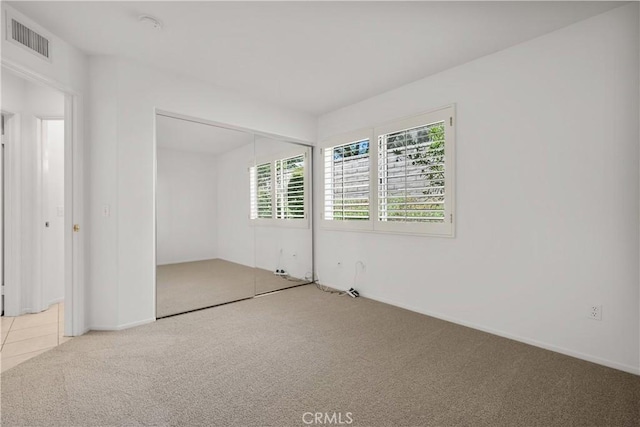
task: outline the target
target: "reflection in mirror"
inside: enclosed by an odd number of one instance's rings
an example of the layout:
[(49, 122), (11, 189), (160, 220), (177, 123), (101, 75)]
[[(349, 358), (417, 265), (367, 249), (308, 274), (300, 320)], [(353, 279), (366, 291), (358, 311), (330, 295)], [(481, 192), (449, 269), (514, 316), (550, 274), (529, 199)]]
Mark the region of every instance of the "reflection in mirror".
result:
[(248, 133), (157, 114), (156, 128), (157, 160), (156, 200), (157, 242), (156, 317), (158, 318), (252, 297), (255, 293), (254, 231), (247, 218), (250, 207), (249, 190), (250, 180), (247, 172), (254, 159), (254, 136)]
[(312, 282), (312, 234), (310, 218), (311, 172), (311, 153), (309, 147), (264, 137), (256, 136), (255, 143), (255, 164), (250, 170), (251, 185), (250, 190), (251, 207), (250, 220), (255, 231), (256, 295)]

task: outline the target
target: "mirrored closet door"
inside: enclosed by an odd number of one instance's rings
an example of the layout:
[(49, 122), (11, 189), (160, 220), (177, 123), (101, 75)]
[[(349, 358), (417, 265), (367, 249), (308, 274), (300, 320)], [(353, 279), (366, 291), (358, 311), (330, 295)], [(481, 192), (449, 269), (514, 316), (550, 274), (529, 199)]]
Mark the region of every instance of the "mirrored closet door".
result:
[(255, 136), (255, 163), (252, 181), (256, 181), (256, 188), (252, 192), (252, 213), (251, 220), (254, 226), (256, 274), (256, 293), (260, 294), (312, 282), (312, 236), (310, 216), (311, 178), (311, 152), (309, 147), (275, 139)]
[(245, 299), (261, 294), (309, 283), (313, 275), (310, 208), (311, 186), (311, 152), (309, 147), (247, 132), (165, 114), (158, 114), (156, 121), (156, 240), (157, 244), (156, 317), (160, 318)]

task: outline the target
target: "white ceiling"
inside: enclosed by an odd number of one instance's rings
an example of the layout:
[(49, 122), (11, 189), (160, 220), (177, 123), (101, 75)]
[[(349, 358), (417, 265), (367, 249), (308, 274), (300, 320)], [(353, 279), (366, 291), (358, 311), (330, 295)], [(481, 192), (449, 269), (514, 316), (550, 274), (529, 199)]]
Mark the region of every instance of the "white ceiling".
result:
[[(59, 36), (90, 54), (113, 54), (135, 59), (154, 66), (172, 70), (219, 86), (249, 94), (271, 103), (314, 114), (325, 113), (480, 57), (517, 44), (619, 6), (624, 2), (337, 2), (9, 2), (14, 6)], [(165, 28), (159, 32), (140, 24), (137, 19), (140, 14), (151, 14), (163, 22)]]
[(253, 143), (254, 139), (253, 135), (249, 133), (218, 127), (180, 119), (158, 115), (156, 119), (156, 138), (158, 147), (184, 151), (196, 152), (212, 154), (220, 154), (234, 149), (247, 144)]

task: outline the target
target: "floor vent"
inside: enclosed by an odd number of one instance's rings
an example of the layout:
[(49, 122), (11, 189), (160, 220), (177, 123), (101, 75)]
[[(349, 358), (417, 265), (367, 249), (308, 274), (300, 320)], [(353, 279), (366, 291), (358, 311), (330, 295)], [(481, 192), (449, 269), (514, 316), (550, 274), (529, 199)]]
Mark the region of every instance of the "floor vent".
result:
[(50, 60), (50, 40), (14, 19), (11, 19), (11, 39), (16, 42), (24, 46), (45, 59)]

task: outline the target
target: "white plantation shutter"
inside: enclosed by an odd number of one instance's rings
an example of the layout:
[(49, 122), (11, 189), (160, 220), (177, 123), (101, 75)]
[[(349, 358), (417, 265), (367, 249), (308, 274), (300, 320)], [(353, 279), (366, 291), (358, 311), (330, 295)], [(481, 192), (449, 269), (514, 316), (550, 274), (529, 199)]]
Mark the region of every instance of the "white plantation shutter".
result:
[(378, 221), (445, 223), (445, 198), (446, 194), (445, 179), (445, 124), (443, 120), (434, 123), (378, 136)]
[(427, 113), (398, 120), (380, 125), (372, 129), (363, 129), (331, 137), (322, 142), (322, 186), (322, 227), (343, 230), (355, 230), (449, 237), (454, 237), (454, 212), (455, 106), (451, 105)]
[(273, 217), (272, 184), (271, 163), (264, 163), (259, 165), (250, 167), (250, 192), (251, 196), (250, 211), (250, 219), (269, 219)]
[(370, 217), (370, 175), (371, 169), (369, 139), (357, 141), (325, 148), (323, 152), (324, 184), (324, 220), (331, 221), (368, 221)]
[(275, 217), (279, 219), (306, 219), (305, 192), (305, 154), (295, 156), (275, 161), (276, 208)]
[(407, 118), (383, 125), (374, 129), (375, 143), (376, 178), (374, 182), (376, 187), (375, 194), (376, 202), (373, 207), (375, 212), (374, 230), (390, 232), (454, 237), (454, 188), (455, 130), (454, 126), (455, 106), (449, 106), (429, 113)]
[(249, 169), (250, 196), (250, 209), (249, 218), (253, 220), (257, 218), (257, 203), (256, 168), (255, 166), (250, 166)]

